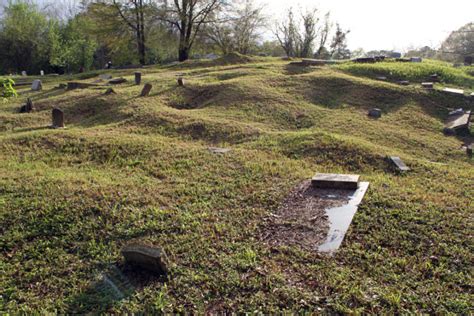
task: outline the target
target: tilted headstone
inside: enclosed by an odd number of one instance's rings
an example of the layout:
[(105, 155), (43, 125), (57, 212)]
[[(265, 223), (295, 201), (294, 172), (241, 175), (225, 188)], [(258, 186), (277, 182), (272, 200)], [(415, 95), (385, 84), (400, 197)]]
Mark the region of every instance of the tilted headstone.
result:
[(433, 89), (434, 87), (434, 83), (432, 82), (423, 82), (422, 85), (423, 88), (428, 89)]
[(141, 84), (142, 74), (141, 72), (135, 72), (135, 83), (136, 85), (140, 85)]
[(31, 89), (34, 91), (41, 91), (42, 89), (42, 84), (41, 80), (40, 80), (37, 79), (33, 81)]
[(462, 111), (457, 114), (453, 114), (449, 116), (444, 129), (444, 133), (447, 135), (461, 134), (465, 133), (469, 134), (469, 130), (471, 123), (471, 111)]
[(112, 75), (108, 74), (101, 74), (99, 77), (99, 78), (104, 80), (108, 80), (112, 79)]
[(359, 181), (360, 175), (332, 174), (316, 174), (312, 179), (312, 186), (316, 188), (327, 189), (338, 189), (357, 190), (359, 186)]
[(141, 95), (141, 97), (145, 97), (149, 95), (152, 88), (152, 85), (149, 83), (147, 83), (142, 90)]
[(376, 108), (372, 108), (374, 109), (369, 110), (368, 115), (369, 117), (376, 118), (380, 118), (382, 116), (382, 112), (381, 109)]
[(127, 263), (133, 266), (153, 272), (161, 275), (165, 275), (169, 272), (166, 263), (166, 258), (164, 252), (159, 248), (142, 245), (128, 245), (123, 248), (121, 252), (125, 259)]
[(410, 168), (398, 157), (390, 156), (389, 159), (393, 165), (398, 169), (396, 170), (403, 172), (410, 171)]
[(183, 78), (178, 78), (177, 80), (178, 86), (184, 86), (185, 83)]
[(57, 108), (54, 108), (52, 111), (52, 128), (63, 128), (65, 127), (64, 122), (64, 115), (63, 111)]

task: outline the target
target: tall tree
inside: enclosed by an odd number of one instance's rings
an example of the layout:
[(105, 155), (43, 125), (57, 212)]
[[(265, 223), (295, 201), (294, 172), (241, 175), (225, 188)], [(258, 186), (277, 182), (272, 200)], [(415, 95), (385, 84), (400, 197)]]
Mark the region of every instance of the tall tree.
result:
[(457, 62), (461, 62), (465, 59), (463, 58), (469, 56), (474, 56), (474, 23), (468, 23), (459, 29), (451, 33), (448, 37), (442, 44), (439, 53), (437, 57), (448, 61)]
[(225, 4), (225, 0), (173, 0), (170, 4), (168, 0), (161, 0), (161, 13), (158, 17), (162, 20), (167, 22), (173, 27), (178, 30), (179, 36), (178, 58), (180, 62), (189, 59), (190, 53), (197, 35), (199, 34), (205, 24), (215, 21), (217, 12)]
[(336, 27), (336, 31), (332, 40), (330, 47), (331, 51), (330, 53), (332, 58), (337, 59), (343, 59), (350, 58), (350, 52), (347, 47), (347, 34), (351, 31), (347, 30), (343, 30), (337, 22)]

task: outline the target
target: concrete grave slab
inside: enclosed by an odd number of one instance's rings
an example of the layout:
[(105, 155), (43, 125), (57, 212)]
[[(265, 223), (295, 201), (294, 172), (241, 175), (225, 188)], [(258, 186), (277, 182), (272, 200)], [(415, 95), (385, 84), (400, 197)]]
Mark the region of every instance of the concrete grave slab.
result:
[(316, 188), (327, 189), (339, 189), (356, 190), (359, 186), (359, 181), (360, 175), (338, 174), (324, 174), (320, 173), (315, 175), (312, 179), (312, 186)]
[(231, 149), (227, 148), (211, 147), (208, 148), (208, 149), (211, 153), (218, 154), (223, 154), (227, 153), (231, 151)]
[(121, 252), (125, 259), (127, 263), (133, 266), (144, 269), (151, 272), (156, 273), (160, 275), (166, 275), (168, 271), (166, 264), (165, 255), (161, 248), (147, 246), (145, 245), (132, 244), (124, 247)]
[(463, 130), (468, 131), (469, 129), (471, 117), (471, 111), (467, 111), (465, 112), (463, 111), (462, 113), (451, 115), (449, 116), (445, 126), (445, 129), (453, 130), (457, 133), (463, 131)]
[(423, 82), (422, 85), (423, 88), (428, 89), (433, 89), (434, 87), (434, 83), (432, 82)]
[(464, 90), (460, 89), (448, 88), (444, 88), (442, 91), (449, 94), (460, 96), (464, 96)]
[(388, 157), (390, 161), (397, 169), (397, 170), (402, 172), (406, 172), (411, 170), (399, 157), (391, 156), (389, 157)]
[(399, 84), (404, 86), (408, 86), (410, 83), (410, 82), (406, 80), (401, 80), (403, 81), (399, 81)]

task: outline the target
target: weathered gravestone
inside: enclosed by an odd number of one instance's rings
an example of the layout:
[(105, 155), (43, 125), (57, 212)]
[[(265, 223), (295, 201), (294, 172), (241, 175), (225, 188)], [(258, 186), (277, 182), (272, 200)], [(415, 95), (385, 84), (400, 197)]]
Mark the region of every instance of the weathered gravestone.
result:
[(166, 264), (166, 258), (164, 253), (162, 249), (143, 245), (134, 245), (125, 246), (121, 251), (127, 263), (133, 266), (161, 275), (165, 275), (169, 272)]
[(99, 78), (104, 80), (108, 80), (112, 79), (112, 75), (108, 74), (101, 74), (99, 77)]
[(432, 82), (423, 82), (422, 85), (423, 88), (428, 89), (433, 89), (434, 87), (434, 83)]
[(45, 74), (43, 70), (40, 71), (40, 76), (44, 76)]
[(404, 86), (408, 86), (410, 83), (410, 82), (406, 80), (401, 80), (403, 81), (399, 81), (399, 84)]
[(126, 79), (121, 77), (122, 78), (119, 78), (113, 79), (108, 82), (111, 84), (121, 84), (127, 82), (127, 80)]
[(136, 85), (140, 85), (141, 84), (142, 74), (141, 72), (135, 72), (135, 83)]
[(177, 80), (178, 86), (184, 86), (185, 83), (183, 78), (178, 78)]
[(42, 89), (42, 84), (41, 80), (40, 80), (37, 79), (33, 81), (31, 89), (34, 91), (41, 91)]
[(376, 118), (380, 118), (382, 115), (382, 110), (377, 108), (372, 108), (374, 109), (369, 110), (368, 115), (369, 117)]
[(469, 132), (471, 117), (471, 111), (464, 111), (460, 112), (456, 111), (451, 115), (450, 115), (446, 123), (446, 125), (443, 131), (446, 135), (464, 134), (464, 133), (468, 134)]
[(57, 108), (54, 108), (52, 111), (52, 128), (63, 128), (65, 127), (64, 122), (64, 115), (63, 111)]
[(152, 88), (152, 85), (149, 83), (148, 83), (144, 85), (144, 89), (143, 87), (141, 94), (141, 97), (145, 97), (149, 95)]
[(430, 76), (430, 80), (433, 82), (440, 82), (440, 78), (438, 74), (433, 74)]
[(391, 156), (389, 157), (388, 157), (390, 162), (396, 167), (398, 171), (403, 172), (410, 171), (410, 168), (398, 157)]
[(112, 88), (108, 88), (105, 92), (104, 94), (107, 95), (116, 94), (116, 93)]
[(359, 181), (360, 175), (332, 174), (316, 174), (312, 179), (312, 186), (316, 188), (327, 189), (338, 189), (357, 190), (359, 186)]
[(444, 92), (448, 94), (449, 94), (457, 96), (464, 96), (464, 90), (451, 88), (444, 88), (443, 91)]
[(34, 108), (33, 103), (30, 98), (28, 98), (26, 104), (21, 107), (20, 109), (20, 113), (30, 113)]
[(23, 76), (27, 76), (27, 72), (26, 71), (22, 71), (21, 75)]
[(231, 149), (227, 148), (211, 147), (208, 148), (208, 149), (211, 153), (218, 154), (223, 154), (227, 153), (231, 151)]

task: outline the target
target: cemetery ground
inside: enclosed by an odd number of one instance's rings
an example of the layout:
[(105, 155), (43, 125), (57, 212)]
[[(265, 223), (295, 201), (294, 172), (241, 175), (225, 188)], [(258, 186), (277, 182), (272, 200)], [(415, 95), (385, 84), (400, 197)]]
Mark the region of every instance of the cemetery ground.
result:
[[(32, 92), (29, 87), (19, 88), (20, 97), (0, 104), (0, 194), (1, 246), (0, 311), (5, 312), (151, 312), (298, 311), (392, 313), (412, 312), (469, 314), (472, 310), (473, 215), (474, 175), (473, 161), (460, 146), (473, 140), (468, 136), (443, 136), (443, 126), (451, 108), (472, 109), (473, 103), (466, 98), (423, 89), (419, 83), (436, 71), (443, 80), (434, 86), (459, 87), (470, 93), (474, 90), (474, 67), (457, 68), (431, 61), (416, 64), (380, 63), (369, 65), (345, 64), (321, 67), (291, 66), (281, 59), (246, 59), (240, 62), (190, 62), (179, 66), (149, 67), (138, 70), (142, 72), (142, 86), (134, 85), (134, 69), (81, 74), (72, 78), (43, 77), (43, 91)], [(371, 184), (340, 249), (332, 256), (292, 245), (271, 246), (261, 239), (269, 219), (294, 188), (318, 172), (358, 174)], [(169, 274), (167, 279), (125, 269), (120, 249), (133, 241), (161, 246), (167, 255)], [(73, 90), (54, 88), (68, 80), (95, 82), (103, 72), (129, 81), (113, 87), (115, 94), (105, 95), (106, 85)], [(97, 282), (98, 275), (117, 269), (130, 284), (122, 297), (109, 296)], [(402, 174), (394, 172), (385, 157), (400, 156), (412, 171)], [(50, 129), (52, 108), (63, 109), (66, 129)], [(30, 113), (17, 113), (28, 96), (36, 109)], [(144, 82), (154, 85), (148, 97), (139, 97)], [(382, 118), (372, 119), (366, 115), (374, 107), (382, 109)], [(230, 152), (212, 153), (208, 147), (230, 148)], [(411, 85), (401, 86), (395, 80), (410, 80)], [(177, 85), (177, 77), (185, 78), (184, 88)], [(387, 81), (376, 80), (374, 76), (387, 76)]]

